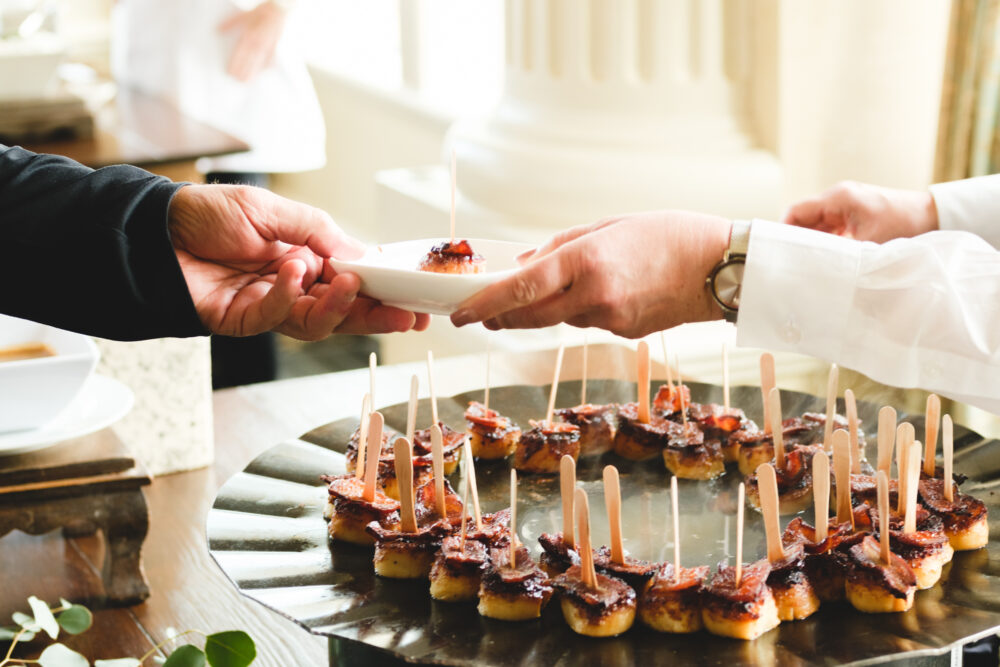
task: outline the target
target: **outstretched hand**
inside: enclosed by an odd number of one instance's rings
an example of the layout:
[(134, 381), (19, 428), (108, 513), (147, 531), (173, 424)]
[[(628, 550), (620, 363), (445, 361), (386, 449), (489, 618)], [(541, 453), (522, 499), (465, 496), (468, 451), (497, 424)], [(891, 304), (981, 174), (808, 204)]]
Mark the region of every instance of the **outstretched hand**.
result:
[(192, 185), (181, 188), (170, 203), (169, 230), (181, 268), (201, 320), (211, 332), (233, 336), (245, 336), (273, 330), (304, 340), (319, 340), (334, 332), (364, 334), (426, 329), (430, 317), (387, 306), (359, 295), (360, 279), (352, 273), (337, 274), (327, 260), (331, 256), (350, 260), (363, 254), (364, 245), (342, 232), (327, 214), (315, 208), (283, 198), (266, 190), (244, 186)]
[(489, 329), (546, 327), (563, 322), (580, 327), (600, 327), (622, 336), (636, 338), (683, 323), (721, 318), (721, 311), (714, 303), (705, 286), (706, 277), (723, 256), (732, 224), (723, 218), (681, 211), (665, 211), (629, 215), (562, 232), (542, 247), (520, 259), (524, 266), (517, 273), (488, 287), (468, 299), (450, 318), (456, 326), (482, 321)]
[(810, 228), (864, 241), (884, 242), (894, 238), (915, 236), (938, 229), (938, 217), (933, 197), (927, 192), (894, 189), (848, 181), (835, 186), (815, 197), (798, 202), (789, 209), (785, 219), (787, 224)]

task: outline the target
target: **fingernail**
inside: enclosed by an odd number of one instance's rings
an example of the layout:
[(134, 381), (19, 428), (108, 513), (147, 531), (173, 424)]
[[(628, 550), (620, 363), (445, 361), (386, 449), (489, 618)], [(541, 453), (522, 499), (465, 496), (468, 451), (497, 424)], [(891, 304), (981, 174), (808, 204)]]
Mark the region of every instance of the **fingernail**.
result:
[(499, 322), (495, 319), (490, 319), (483, 323), (485, 328), (492, 331), (497, 331), (501, 329)]
[(473, 309), (465, 308), (454, 312), (451, 316), (451, 320), (454, 326), (459, 327), (478, 321), (480, 319)]

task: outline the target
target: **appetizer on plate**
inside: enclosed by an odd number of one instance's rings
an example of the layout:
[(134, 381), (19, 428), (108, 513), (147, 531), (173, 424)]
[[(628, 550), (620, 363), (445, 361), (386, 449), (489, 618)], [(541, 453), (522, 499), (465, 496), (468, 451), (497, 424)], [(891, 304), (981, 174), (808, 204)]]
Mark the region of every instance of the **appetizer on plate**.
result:
[(436, 244), (430, 250), (421, 260), (418, 266), (418, 270), (430, 272), (453, 274), (471, 274), (482, 273), (486, 271), (486, 265), (484, 257), (474, 251), (467, 239), (457, 241), (447, 241)]
[(671, 633), (691, 633), (702, 629), (701, 606), (701, 585), (707, 576), (709, 570), (708, 566), (700, 566), (692, 568), (682, 568), (677, 576), (671, 563), (664, 563), (650, 585), (640, 596), (638, 615), (641, 621), (654, 630)]
[(472, 453), (475, 458), (492, 460), (505, 458), (514, 453), (521, 436), (520, 427), (508, 418), (476, 401), (471, 401), (465, 414)]

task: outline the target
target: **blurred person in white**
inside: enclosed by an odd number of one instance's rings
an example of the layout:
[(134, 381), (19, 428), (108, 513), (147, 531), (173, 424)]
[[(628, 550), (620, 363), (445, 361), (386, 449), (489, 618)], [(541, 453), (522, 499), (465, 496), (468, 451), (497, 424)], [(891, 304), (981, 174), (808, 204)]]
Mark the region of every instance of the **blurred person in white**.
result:
[[(296, 0), (117, 0), (113, 11), (112, 70), (118, 84), (168, 100), (183, 113), (244, 140), (252, 147), (248, 152), (199, 160), (198, 168), (206, 174), (206, 182), (268, 186), (268, 174), (318, 169), (325, 165), (325, 126), (312, 82), (289, 26)], [(213, 385), (217, 388), (273, 379), (277, 373), (273, 334), (245, 338), (214, 337), (212, 344)]]
[[(457, 326), (481, 321), (490, 329), (538, 327), (564, 322), (578, 327), (597, 326), (628, 337), (639, 337), (684, 323), (726, 318), (736, 323), (738, 345), (804, 353), (852, 368), (888, 385), (924, 388), (1000, 414), (1000, 225), (1000, 179), (1000, 175), (933, 185), (928, 193), (846, 183), (791, 207), (783, 224), (761, 220), (737, 221), (685, 211), (664, 211), (625, 215), (563, 232), (522, 258), (523, 269), (468, 299), (451, 317)], [(718, 301), (709, 276), (724, 265), (735, 293)]]

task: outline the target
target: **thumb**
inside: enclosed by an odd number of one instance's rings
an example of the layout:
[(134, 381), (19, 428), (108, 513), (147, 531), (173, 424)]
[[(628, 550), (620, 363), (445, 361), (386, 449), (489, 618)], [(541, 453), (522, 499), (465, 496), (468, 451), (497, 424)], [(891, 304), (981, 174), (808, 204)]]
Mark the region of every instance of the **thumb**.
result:
[(801, 201), (794, 204), (790, 207), (784, 219), (784, 223), (797, 226), (811, 228), (818, 228), (822, 223), (824, 217), (825, 207), (825, 200), (821, 198), (813, 198)]
[(263, 215), (261, 234), (270, 240), (300, 246), (305, 246), (321, 257), (334, 257), (347, 260), (355, 259), (364, 254), (366, 246), (341, 230), (327, 213), (320, 209), (272, 194)]

